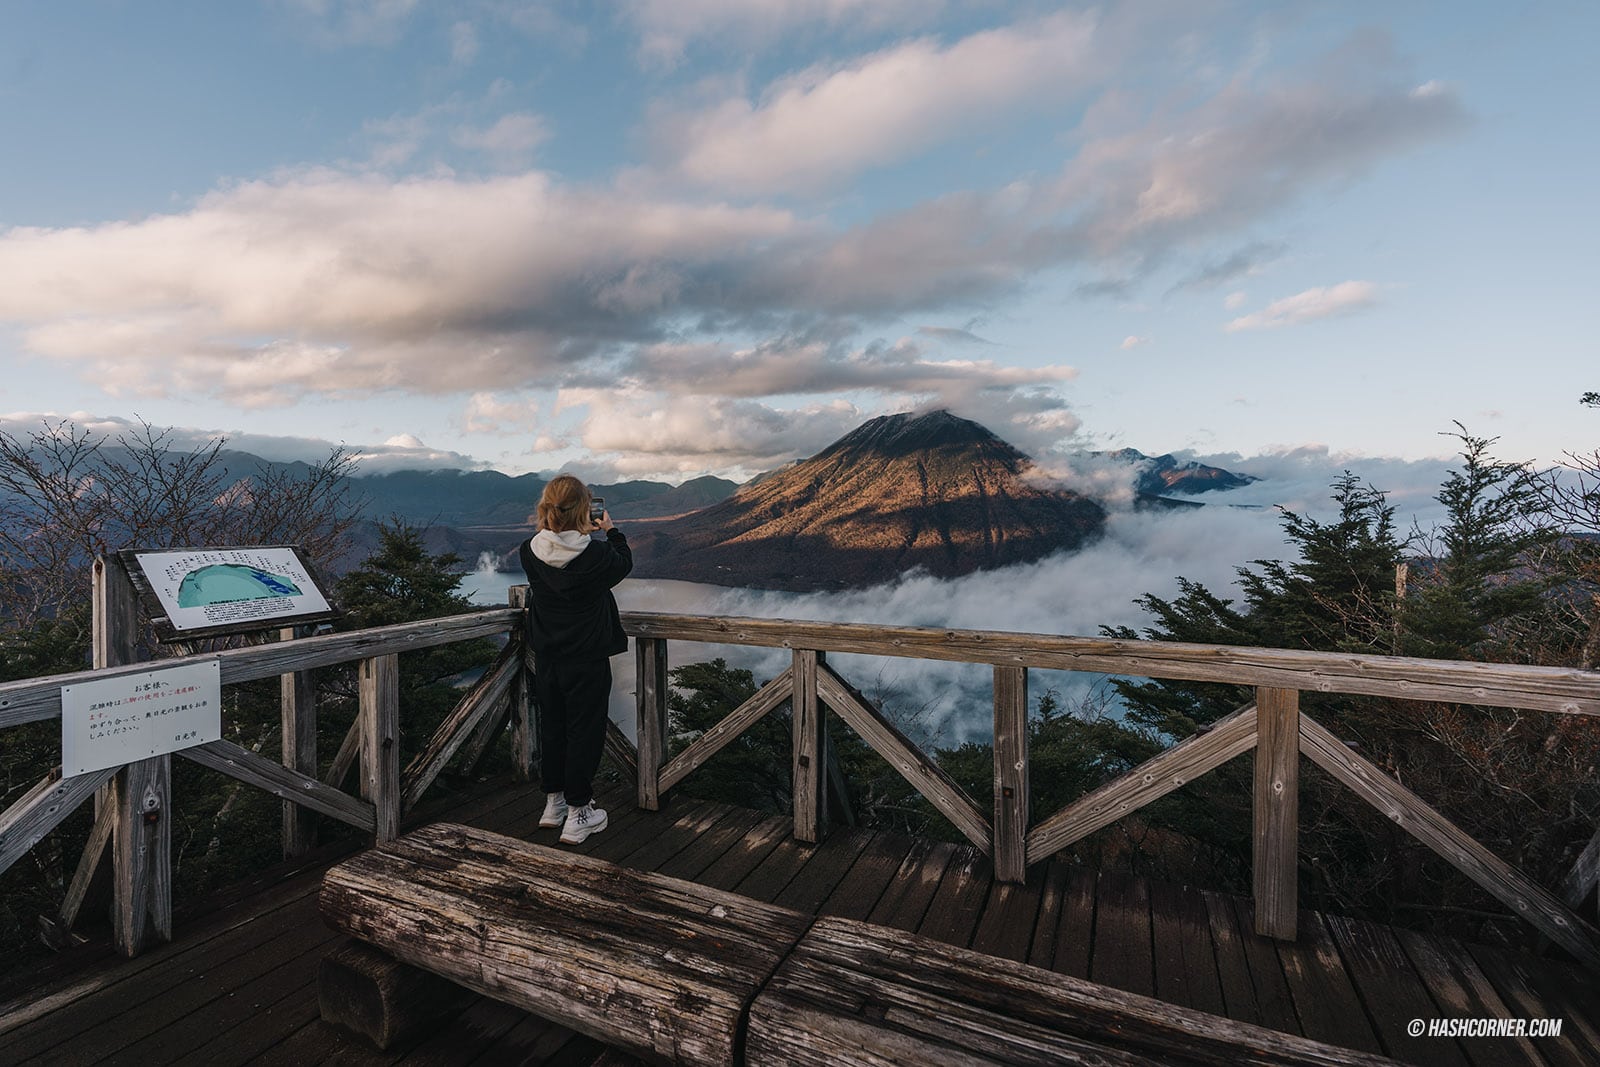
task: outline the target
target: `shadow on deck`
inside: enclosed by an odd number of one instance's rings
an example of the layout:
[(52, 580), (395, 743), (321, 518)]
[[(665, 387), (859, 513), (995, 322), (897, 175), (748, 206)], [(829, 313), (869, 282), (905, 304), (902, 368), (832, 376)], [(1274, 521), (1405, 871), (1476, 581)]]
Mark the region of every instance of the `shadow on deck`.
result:
[[(658, 814), (636, 811), (629, 795), (600, 798), (611, 811), (611, 827), (582, 847), (584, 853), (809, 912), (866, 920), (1220, 1015), (1407, 1062), (1468, 1065), (1600, 1063), (1600, 990), (1587, 974), (1570, 965), (1350, 919), (1302, 912), (1298, 943), (1280, 944), (1254, 935), (1251, 902), (1217, 893), (1109, 875), (1055, 861), (1031, 870), (1025, 887), (992, 882), (989, 861), (975, 848), (858, 830), (838, 830), (820, 847), (793, 841), (788, 820), (703, 801), (679, 800)], [(325, 856), (269, 884), (244, 885), (177, 929), (176, 941), (128, 962), (93, 949), (79, 952), (72, 973), (59, 964), (4, 979), (9, 1000), (0, 1004), (0, 1063), (273, 1064), (591, 1064), (606, 1051), (591, 1039), (485, 998), (418, 1043), (381, 1054), (319, 1022), (316, 965), (340, 939), (322, 924), (316, 908)], [(431, 806), (419, 821), (443, 818), (554, 845), (556, 831), (535, 829), (543, 794), (502, 784), (486, 793)], [(1413, 1019), (1562, 1019), (1560, 1038), (1412, 1037), (1406, 1032)]]

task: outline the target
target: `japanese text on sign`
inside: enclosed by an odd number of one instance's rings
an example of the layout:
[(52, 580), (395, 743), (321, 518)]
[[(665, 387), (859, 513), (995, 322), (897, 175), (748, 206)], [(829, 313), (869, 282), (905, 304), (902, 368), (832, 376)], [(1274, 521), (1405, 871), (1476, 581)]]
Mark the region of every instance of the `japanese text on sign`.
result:
[(62, 712), (62, 774), (67, 777), (115, 766), (221, 739), (221, 703), (220, 660), (210, 661), (63, 686), (61, 690)]

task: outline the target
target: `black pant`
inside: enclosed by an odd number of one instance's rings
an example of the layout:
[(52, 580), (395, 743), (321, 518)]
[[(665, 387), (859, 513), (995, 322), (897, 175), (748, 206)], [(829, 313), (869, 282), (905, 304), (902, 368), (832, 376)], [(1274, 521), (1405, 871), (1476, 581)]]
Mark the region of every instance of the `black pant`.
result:
[(552, 654), (537, 655), (533, 689), (540, 711), (541, 770), (542, 786), (546, 793), (564, 793), (569, 806), (580, 807), (593, 801), (592, 782), (603, 751), (612, 676), (609, 659), (571, 662)]

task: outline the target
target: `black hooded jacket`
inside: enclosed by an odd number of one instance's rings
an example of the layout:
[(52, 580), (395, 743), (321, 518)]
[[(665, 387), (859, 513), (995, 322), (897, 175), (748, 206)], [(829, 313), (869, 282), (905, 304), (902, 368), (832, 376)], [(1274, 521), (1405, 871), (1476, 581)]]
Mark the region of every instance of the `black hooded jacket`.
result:
[(534, 653), (550, 653), (571, 661), (602, 660), (628, 648), (616, 601), (610, 590), (632, 572), (632, 553), (622, 532), (613, 527), (604, 541), (593, 540), (582, 552), (561, 568), (542, 561), (534, 554), (529, 540), (520, 545), (520, 560), (530, 582), (528, 641)]

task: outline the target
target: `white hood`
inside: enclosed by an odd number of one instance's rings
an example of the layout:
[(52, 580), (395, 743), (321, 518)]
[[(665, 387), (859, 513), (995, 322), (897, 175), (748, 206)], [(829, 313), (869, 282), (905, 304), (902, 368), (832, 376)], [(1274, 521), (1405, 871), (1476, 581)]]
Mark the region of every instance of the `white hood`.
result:
[(531, 550), (536, 558), (558, 569), (563, 568), (590, 546), (591, 538), (587, 533), (576, 531), (565, 531), (558, 533), (542, 529), (530, 541)]

